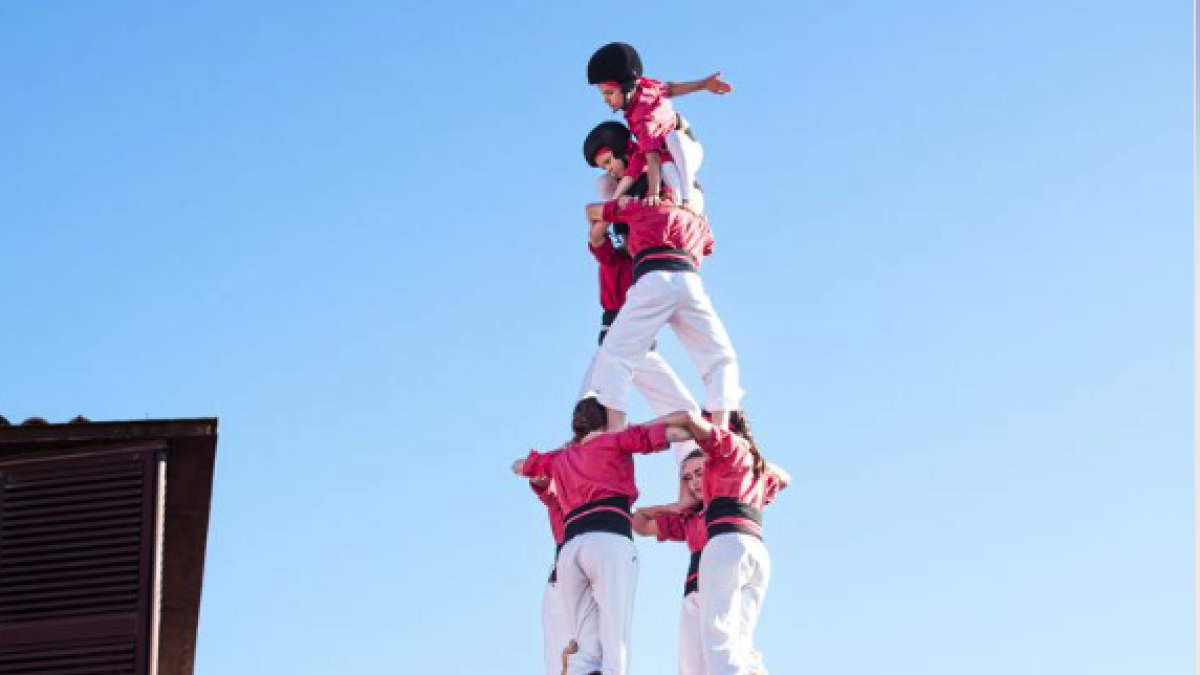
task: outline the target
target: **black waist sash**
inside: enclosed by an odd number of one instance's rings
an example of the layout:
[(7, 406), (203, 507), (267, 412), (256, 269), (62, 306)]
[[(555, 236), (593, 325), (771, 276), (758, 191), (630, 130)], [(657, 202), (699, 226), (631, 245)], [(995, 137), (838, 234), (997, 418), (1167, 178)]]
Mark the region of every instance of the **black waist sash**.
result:
[(690, 559), (684, 589), (684, 594), (685, 598), (689, 594), (698, 590), (699, 565), (702, 551), (692, 552)]
[(696, 261), (690, 253), (684, 250), (668, 246), (649, 247), (639, 252), (634, 260), (633, 284), (637, 282), (644, 274), (654, 271), (698, 272)]
[(550, 584), (556, 583), (557, 579), (557, 562), (564, 544), (556, 544), (554, 559), (554, 563), (551, 570), (548, 581)]
[(630, 500), (628, 496), (616, 496), (587, 503), (569, 512), (564, 519), (565, 525), (564, 543), (577, 536), (589, 532), (607, 532), (624, 536), (632, 539), (632, 520)]
[(722, 497), (711, 500), (705, 511), (705, 519), (708, 539), (717, 535), (732, 532), (738, 532), (746, 534), (762, 539), (762, 518), (761, 511), (753, 506), (728, 497)]

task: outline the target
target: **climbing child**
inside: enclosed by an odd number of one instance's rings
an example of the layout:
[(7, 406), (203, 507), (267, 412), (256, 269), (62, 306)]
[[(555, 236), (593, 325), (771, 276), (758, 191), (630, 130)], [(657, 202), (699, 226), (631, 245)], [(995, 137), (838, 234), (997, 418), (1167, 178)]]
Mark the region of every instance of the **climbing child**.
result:
[(681, 206), (697, 213), (703, 213), (703, 197), (696, 189), (696, 174), (703, 159), (703, 150), (683, 117), (675, 112), (669, 99), (702, 90), (722, 95), (733, 90), (719, 72), (701, 80), (690, 82), (662, 82), (644, 77), (640, 55), (631, 45), (624, 43), (610, 43), (596, 51), (588, 62), (588, 83), (597, 86), (606, 104), (614, 111), (623, 111), (625, 118), (639, 145), (631, 157), (617, 189), (616, 196), (622, 196), (644, 170), (648, 176), (650, 188), (647, 198), (652, 204), (656, 201), (659, 185), (665, 180), (679, 196)]

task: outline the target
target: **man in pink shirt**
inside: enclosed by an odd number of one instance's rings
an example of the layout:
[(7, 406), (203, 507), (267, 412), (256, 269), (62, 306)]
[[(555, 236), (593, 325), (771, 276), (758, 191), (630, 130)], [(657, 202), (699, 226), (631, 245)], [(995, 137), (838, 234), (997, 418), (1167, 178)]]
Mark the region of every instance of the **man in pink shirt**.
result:
[(726, 427), (729, 412), (739, 408), (742, 396), (736, 355), (731, 340), (704, 289), (699, 273), (700, 261), (713, 250), (714, 241), (705, 219), (675, 206), (669, 198), (654, 206), (626, 197), (608, 202), (588, 205), (586, 213), (594, 231), (606, 229), (609, 222), (625, 222), (630, 227), (626, 245), (634, 259), (633, 286), (629, 289), (624, 308), (613, 323), (599, 352), (591, 385), (601, 403), (609, 410), (609, 429), (620, 429), (625, 423), (629, 388), (635, 368), (664, 325), (670, 324), (702, 376), (707, 392), (706, 408), (712, 412), (715, 425)]

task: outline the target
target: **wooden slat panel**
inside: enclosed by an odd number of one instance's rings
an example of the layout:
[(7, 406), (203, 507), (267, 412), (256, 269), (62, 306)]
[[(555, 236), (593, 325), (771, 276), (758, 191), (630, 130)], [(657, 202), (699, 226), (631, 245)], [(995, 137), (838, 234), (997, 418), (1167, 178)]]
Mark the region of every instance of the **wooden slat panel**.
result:
[(0, 466), (0, 675), (23, 673), (43, 675), (101, 675), (105, 673), (141, 675), (145, 670), (153, 528), (146, 527), (154, 512), (154, 452), (139, 450)]

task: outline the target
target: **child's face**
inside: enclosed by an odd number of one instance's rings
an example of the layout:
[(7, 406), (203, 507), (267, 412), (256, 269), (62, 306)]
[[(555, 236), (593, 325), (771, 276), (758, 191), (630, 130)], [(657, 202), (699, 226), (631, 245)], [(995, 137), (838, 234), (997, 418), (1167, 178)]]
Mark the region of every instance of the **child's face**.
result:
[(682, 478), (689, 489), (697, 500), (704, 502), (703, 487), (703, 468), (704, 460), (700, 456), (687, 461), (683, 467)]
[(625, 161), (615, 157), (611, 151), (606, 150), (596, 155), (596, 164), (609, 175), (618, 179), (622, 176), (626, 168)]
[(597, 86), (605, 103), (614, 111), (620, 110), (624, 107), (625, 99), (623, 92), (617, 87), (615, 87), (611, 84), (601, 84)]

